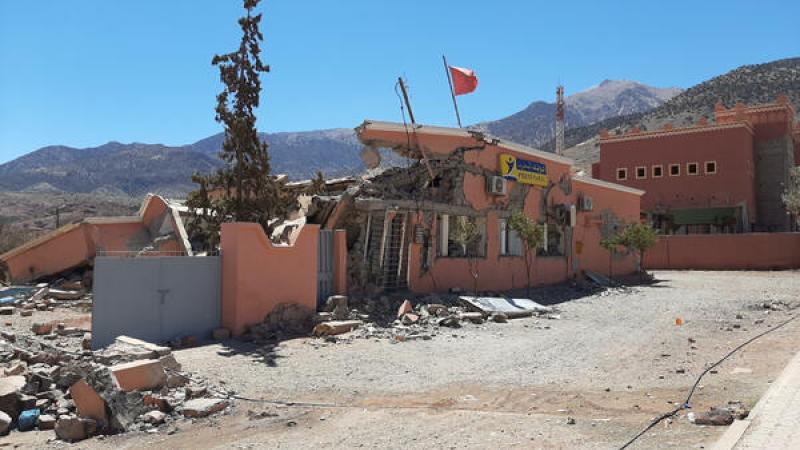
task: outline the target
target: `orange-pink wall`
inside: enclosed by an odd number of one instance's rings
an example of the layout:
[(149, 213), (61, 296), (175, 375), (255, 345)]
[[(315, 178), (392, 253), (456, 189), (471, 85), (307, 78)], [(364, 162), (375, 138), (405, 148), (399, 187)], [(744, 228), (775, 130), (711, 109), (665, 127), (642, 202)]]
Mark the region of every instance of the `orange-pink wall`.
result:
[(86, 235), (84, 225), (68, 225), (69, 229), (56, 237), (45, 241), (38, 245), (9, 257), (4, 258), (12, 281), (17, 282), (23, 282), (35, 279), (43, 275), (62, 271), (86, 263), (93, 255), (93, 248)]
[[(604, 180), (644, 190), (641, 207), (645, 211), (652, 211), (691, 208), (726, 207), (746, 204), (749, 218), (752, 222), (757, 215), (755, 197), (755, 168), (753, 150), (753, 135), (748, 127), (743, 125), (730, 128), (715, 127), (699, 128), (692, 132), (677, 131), (666, 133), (653, 132), (628, 137), (600, 139), (600, 162), (592, 168), (593, 174)], [(690, 161), (698, 163), (700, 173), (696, 175), (687, 175), (687, 165)], [(716, 174), (705, 174), (705, 161), (716, 161)], [(680, 176), (669, 175), (670, 164), (680, 164)], [(636, 179), (636, 167), (646, 167), (646, 179)], [(618, 168), (627, 168), (627, 180), (616, 180)], [(662, 165), (663, 175), (657, 178), (651, 176), (655, 165)]]
[(704, 269), (708, 270), (773, 269), (800, 268), (800, 233), (749, 233), (741, 234), (680, 235), (660, 236), (656, 246), (645, 254), (644, 265), (647, 269)]
[(253, 223), (226, 223), (222, 225), (221, 242), (222, 268), (222, 324), (236, 335), (244, 334), (248, 326), (262, 322), (267, 314), (280, 303), (296, 303), (315, 310), (317, 298), (317, 263), (319, 226), (305, 224), (292, 246), (275, 246), (268, 239), (260, 225)]
[[(146, 244), (150, 237), (147, 228), (154, 219), (168, 212), (168, 206), (161, 197), (153, 196), (145, 200), (145, 208), (141, 216), (105, 221), (98, 219), (97, 223), (89, 220), (76, 224), (67, 225), (26, 245), (2, 255), (2, 260), (7, 266), (12, 282), (26, 282), (40, 277), (65, 271), (91, 261), (99, 251), (114, 252), (126, 252), (140, 250), (139, 246)], [(157, 250), (171, 253), (187, 251), (178, 239), (172, 239), (161, 244)], [(170, 218), (175, 234), (179, 237), (174, 220)]]

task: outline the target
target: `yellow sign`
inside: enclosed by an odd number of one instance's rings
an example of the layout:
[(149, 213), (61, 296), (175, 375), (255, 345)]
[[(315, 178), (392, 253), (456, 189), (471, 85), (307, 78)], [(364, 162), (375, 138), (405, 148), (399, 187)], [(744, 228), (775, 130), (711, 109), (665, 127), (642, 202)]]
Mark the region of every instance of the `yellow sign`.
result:
[(534, 185), (542, 187), (547, 187), (549, 182), (545, 164), (541, 163), (517, 158), (509, 154), (500, 154), (499, 158), (500, 172), (504, 178), (526, 184)]

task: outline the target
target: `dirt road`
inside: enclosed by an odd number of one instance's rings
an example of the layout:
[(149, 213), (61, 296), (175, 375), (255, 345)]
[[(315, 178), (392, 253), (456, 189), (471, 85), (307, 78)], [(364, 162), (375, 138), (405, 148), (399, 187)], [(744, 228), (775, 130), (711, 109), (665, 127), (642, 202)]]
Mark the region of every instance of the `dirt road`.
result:
[[(799, 303), (800, 272), (657, 272), (658, 284), (584, 297), (559, 304), (560, 320), (518, 319), (505, 324), (490, 323), (443, 330), (431, 340), (392, 343), (387, 340), (357, 340), (350, 343), (330, 343), (308, 337), (284, 342), (271, 349), (237, 343), (216, 344), (175, 352), (185, 368), (248, 398), (311, 403), (285, 406), (261, 402), (239, 401), (231, 414), (208, 421), (184, 422), (153, 435), (133, 434), (83, 442), (80, 447), (113, 448), (231, 448), (617, 448), (659, 414), (680, 403), (701, 370), (744, 340), (789, 318), (793, 310), (769, 311), (762, 304)], [(691, 406), (697, 411), (739, 400), (751, 408), (800, 346), (800, 320), (748, 346), (703, 380)], [(714, 442), (723, 429), (689, 424), (684, 413), (650, 431), (634, 448), (701, 448)], [(685, 322), (681, 327), (674, 323), (678, 316)]]

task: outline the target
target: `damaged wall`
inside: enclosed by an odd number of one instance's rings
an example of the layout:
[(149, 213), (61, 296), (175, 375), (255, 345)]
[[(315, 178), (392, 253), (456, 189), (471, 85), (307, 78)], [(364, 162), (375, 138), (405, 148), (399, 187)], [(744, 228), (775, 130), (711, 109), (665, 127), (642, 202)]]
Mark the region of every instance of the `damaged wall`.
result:
[[(368, 229), (367, 222), (405, 212), (410, 218), (401, 241), (409, 242), (405, 262), (408, 269), (408, 287), (415, 292), (434, 292), (456, 287), (470, 290), (474, 287), (470, 266), (478, 272), (478, 289), (496, 291), (523, 287), (528, 283), (523, 257), (501, 255), (499, 221), (522, 209), (531, 220), (547, 223), (550, 231), (559, 230), (562, 243), (560, 256), (537, 256), (531, 272), (533, 284), (556, 283), (584, 270), (607, 272), (609, 255), (599, 244), (605, 217), (613, 217), (615, 221), (635, 222), (639, 220), (640, 191), (573, 175), (571, 160), (464, 130), (422, 126), (410, 137), (402, 125), (366, 122), (357, 130), (361, 140), (367, 145), (390, 147), (413, 156), (427, 155), (434, 176), (432, 180), (425, 163), (416, 163), (407, 168), (390, 169), (353, 190), (354, 207), (340, 223), (348, 230), (348, 242), (351, 248), (350, 287), (357, 291), (363, 288), (369, 292), (377, 280), (370, 278), (370, 257), (362, 254), (370, 239), (374, 240), (381, 230)], [(437, 214), (460, 215), (485, 218), (485, 255), (476, 258), (437, 256)], [(487, 179), (500, 174), (500, 153), (546, 165), (548, 185), (544, 187), (508, 181), (505, 196), (487, 192)], [(569, 207), (577, 204), (583, 196), (591, 196), (595, 203), (591, 211), (578, 211), (575, 228), (569, 226)], [(615, 259), (615, 272), (629, 273), (635, 270), (635, 258), (625, 255)]]
[(158, 254), (192, 254), (179, 215), (163, 198), (151, 194), (146, 197), (138, 216), (130, 217), (105, 217), (90, 218), (75, 224), (69, 224), (0, 256), (0, 260), (4, 263), (8, 278), (15, 283), (26, 282), (91, 263), (96, 255), (111, 252), (136, 252), (147, 251)]

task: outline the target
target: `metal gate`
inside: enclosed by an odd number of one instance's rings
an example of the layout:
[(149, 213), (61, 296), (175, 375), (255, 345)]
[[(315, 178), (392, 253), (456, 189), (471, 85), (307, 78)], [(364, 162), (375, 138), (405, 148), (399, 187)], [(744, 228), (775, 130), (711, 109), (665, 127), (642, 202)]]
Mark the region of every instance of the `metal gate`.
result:
[(319, 308), (324, 305), (328, 298), (333, 292), (333, 274), (334, 270), (333, 263), (333, 230), (320, 230), (319, 234), (318, 253), (318, 267), (317, 282), (318, 286), (317, 293), (317, 304)]
[(118, 335), (126, 335), (152, 342), (163, 342), (182, 336), (193, 335), (200, 339), (207, 338), (213, 329), (220, 326), (221, 316), (221, 269), (219, 256), (199, 257), (185, 257), (96, 257), (94, 272), (94, 292), (92, 322), (92, 345), (95, 349), (110, 345)]

